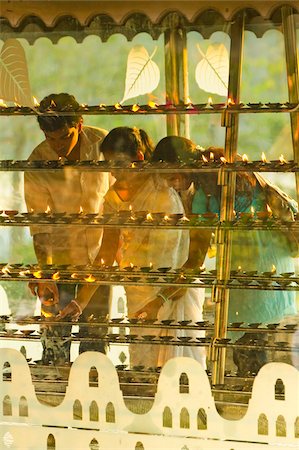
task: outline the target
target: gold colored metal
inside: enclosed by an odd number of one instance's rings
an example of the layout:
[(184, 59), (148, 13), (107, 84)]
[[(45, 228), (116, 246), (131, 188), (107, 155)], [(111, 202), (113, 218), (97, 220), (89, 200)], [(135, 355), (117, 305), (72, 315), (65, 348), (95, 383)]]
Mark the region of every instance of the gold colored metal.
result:
[[(230, 61), (228, 96), (234, 103), (239, 103), (240, 89), (244, 35), (244, 14), (241, 14), (231, 26), (231, 38)], [(230, 276), (232, 231), (223, 229), (216, 231), (217, 255), (217, 275), (219, 280), (227, 280)], [(236, 172), (226, 173), (219, 172), (218, 182), (222, 187), (220, 218), (221, 221), (232, 220), (233, 216), (236, 180)], [(215, 296), (215, 338), (225, 338), (227, 331), (228, 310), (229, 298), (229, 289), (218, 285), (213, 292)], [(237, 153), (238, 125), (238, 115), (231, 115), (229, 120), (224, 120), (226, 128), (225, 147), (225, 159), (229, 162), (234, 161)], [(212, 384), (221, 384), (224, 380), (226, 349), (223, 347), (218, 349), (213, 353), (214, 357), (212, 371)]]
[[(171, 29), (165, 32), (165, 71), (166, 93), (166, 104), (172, 105), (187, 104), (189, 100), (188, 69), (187, 52), (187, 41), (186, 30), (181, 26), (180, 22), (181, 18), (176, 14), (174, 13), (171, 18), (172, 24)], [(184, 114), (177, 114), (173, 115), (167, 115), (166, 119), (167, 123), (167, 135), (181, 135), (189, 137), (189, 116)]]
[[(292, 6), (286, 5), (281, 8), (282, 16), (282, 25), (284, 37), (286, 62), (289, 99), (290, 103), (294, 102), (298, 102), (299, 96), (299, 75), (297, 51), (296, 38), (296, 25)], [(299, 161), (299, 110), (295, 112), (291, 112), (290, 115), (292, 138), (295, 163)], [(296, 174), (296, 184), (297, 200), (299, 200), (299, 174)]]

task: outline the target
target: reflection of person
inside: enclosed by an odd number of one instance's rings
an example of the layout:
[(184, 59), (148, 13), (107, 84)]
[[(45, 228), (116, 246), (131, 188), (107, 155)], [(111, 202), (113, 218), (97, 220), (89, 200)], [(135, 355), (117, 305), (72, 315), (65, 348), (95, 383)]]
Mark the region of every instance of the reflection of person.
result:
[[(275, 265), (277, 273), (294, 272), (294, 262), (290, 255), (289, 243), (285, 235), (278, 231), (266, 231), (258, 230), (242, 231), (238, 230), (233, 232), (232, 259), (232, 269), (240, 267), (246, 271), (271, 271), (272, 265)], [(296, 313), (295, 300), (295, 293), (291, 291), (281, 291), (241, 290), (232, 289), (230, 292), (228, 322), (262, 323), (270, 323), (279, 322), (284, 316)], [(193, 213), (202, 214), (207, 212), (220, 213), (220, 202), (221, 188), (217, 183), (217, 173), (208, 172), (190, 175), (193, 181), (193, 194), (188, 193), (187, 199)], [(165, 160), (171, 162), (187, 162), (203, 156), (208, 160), (212, 158), (219, 161), (224, 149), (211, 148), (199, 153), (195, 151), (195, 145), (184, 138), (168, 137), (154, 154), (155, 160)], [(265, 195), (260, 183), (256, 183), (256, 177), (251, 174), (243, 173), (237, 175), (237, 182), (235, 208), (236, 213), (251, 212), (251, 206), (256, 211), (266, 211), (266, 205)], [(234, 360), (238, 367), (239, 375), (245, 375), (251, 372), (257, 372), (266, 361), (266, 352), (262, 351), (234, 350)], [(263, 335), (256, 333), (246, 333), (239, 339), (240, 343), (264, 343)], [(295, 208), (296, 204), (290, 201), (290, 208)], [(237, 336), (235, 332), (231, 337)]]
[[(96, 260), (103, 258), (107, 264), (111, 265), (116, 260), (121, 268), (134, 264), (138, 267), (148, 267), (152, 264), (155, 268), (162, 267), (180, 268), (187, 259), (189, 235), (187, 231), (177, 229), (171, 230), (164, 230), (147, 227), (143, 229), (129, 228), (105, 230), (102, 247)], [(159, 212), (166, 214), (183, 214), (184, 210), (178, 194), (173, 189), (168, 187), (164, 179), (155, 175), (123, 172), (115, 172), (116, 181), (105, 196), (104, 213), (111, 213), (132, 208), (133, 214), (138, 211)], [(162, 292), (162, 288), (143, 285), (144, 286), (126, 286), (128, 313), (129, 318), (140, 317), (149, 319), (164, 318), (162, 311), (164, 306), (163, 301), (159, 296)], [(106, 159), (124, 161), (129, 163), (144, 158), (138, 145), (133, 146), (128, 144), (132, 131), (124, 126), (111, 130), (105, 138), (101, 147)], [(161, 346), (147, 344), (141, 345), (130, 345), (131, 366), (138, 365), (156, 366), (164, 363), (165, 359), (175, 355), (167, 355), (161, 354)], [(67, 306), (61, 314), (62, 317), (68, 314), (75, 315), (86, 306), (93, 289), (91, 285), (82, 287), (78, 294), (76, 301)], [(142, 331), (146, 334), (156, 335), (160, 333), (155, 329), (146, 328)], [(166, 303), (172, 301), (166, 299)]]
[[(39, 125), (45, 136), (45, 140), (35, 148), (28, 160), (59, 160), (65, 161), (86, 160), (101, 160), (99, 146), (107, 132), (102, 129), (84, 126), (82, 116), (76, 112), (80, 106), (72, 95), (62, 93), (52, 94), (43, 99), (40, 105), (40, 110), (48, 115), (38, 115)], [(103, 198), (108, 188), (108, 173), (81, 171), (74, 168), (67, 168), (54, 172), (35, 171), (25, 173), (25, 198), (28, 210), (37, 213), (49, 210), (54, 213), (79, 213), (81, 207), (84, 213), (98, 213), (102, 210)], [(84, 226), (63, 224), (62, 226), (31, 226), (31, 232), (33, 239), (35, 252), (40, 265), (50, 264), (57, 265), (85, 265), (92, 264), (101, 244), (102, 234), (102, 229), (92, 229)], [(76, 285), (72, 284), (35, 283), (30, 285), (32, 292), (38, 294), (42, 301), (42, 309), (45, 315), (55, 309), (54, 304), (59, 301), (56, 311), (64, 307), (74, 298)], [(52, 360), (51, 353), (55, 349), (53, 360), (63, 362), (69, 360), (70, 344), (69, 336), (70, 327), (57, 326), (51, 330), (47, 327), (44, 331), (43, 342), (43, 361), (48, 362)], [(109, 288), (102, 286), (101, 290), (97, 292), (82, 318), (85, 322), (89, 315), (106, 316), (108, 312), (108, 300)], [(104, 351), (104, 345), (98, 342), (92, 346), (80, 344), (80, 350), (89, 349)], [(102, 302), (97, 301), (100, 294), (107, 300)], [(70, 113), (70, 115), (59, 115), (57, 111)], [(62, 335), (69, 334), (63, 341), (58, 337)], [(81, 326), (80, 332), (86, 333), (86, 329)]]
[[(271, 272), (274, 265), (277, 273), (294, 272), (294, 264), (286, 235), (279, 231), (271, 230), (239, 230), (233, 232), (231, 264), (233, 269), (241, 268), (245, 271)], [(246, 290), (231, 289), (229, 299), (228, 322), (263, 323), (278, 323), (284, 316), (296, 314), (295, 292), (290, 291)], [(255, 212), (262, 211), (267, 211), (267, 204), (264, 191), (254, 174), (243, 173), (237, 175), (236, 195), (234, 208), (237, 214), (244, 212), (251, 213), (251, 207)], [(196, 191), (192, 206), (193, 213), (199, 214), (207, 212), (220, 213), (220, 188), (217, 184), (217, 174), (213, 173), (201, 174), (197, 176)], [(235, 349), (233, 356), (240, 375), (257, 372), (261, 366), (267, 362), (267, 355), (265, 351)], [(256, 333), (246, 333), (238, 339), (238, 343), (253, 343), (264, 344), (266, 336)], [(219, 160), (223, 153), (223, 149), (211, 148), (202, 153), (209, 160), (212, 152), (213, 160)], [(290, 208), (295, 208), (295, 202), (290, 202)], [(232, 338), (239, 336), (234, 333)]]

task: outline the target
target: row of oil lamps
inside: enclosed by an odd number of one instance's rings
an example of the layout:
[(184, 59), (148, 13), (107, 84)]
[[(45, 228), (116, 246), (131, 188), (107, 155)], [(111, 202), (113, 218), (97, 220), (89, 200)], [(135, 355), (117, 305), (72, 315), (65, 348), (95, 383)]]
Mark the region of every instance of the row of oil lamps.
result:
[(231, 171), (235, 170), (250, 171), (289, 171), (294, 172), (299, 170), (298, 164), (293, 160), (287, 161), (281, 153), (278, 160), (267, 160), (265, 153), (263, 152), (260, 160), (250, 162), (246, 154), (242, 154), (242, 160), (228, 163), (223, 156), (218, 161), (214, 160), (213, 152), (210, 152), (209, 159), (202, 155), (200, 160), (191, 160), (185, 163), (178, 163), (176, 164), (164, 162), (151, 162), (147, 161), (128, 163), (120, 161), (97, 161), (93, 160), (79, 161), (45, 160), (47, 161), (38, 160), (34, 161), (22, 160), (4, 160), (0, 161), (0, 170), (20, 170), (29, 171), (38, 169), (51, 170), (55, 170), (67, 168), (79, 168), (83, 170), (109, 171), (112, 170), (144, 171), (151, 173), (156, 172), (168, 173), (180, 171), (185, 172), (183, 173), (213, 170), (220, 168)]
[[(107, 276), (115, 274), (120, 276), (132, 278), (148, 275), (149, 279), (152, 277), (166, 277), (183, 284), (185, 280), (196, 279), (214, 281), (217, 277), (217, 270), (214, 269), (207, 271), (204, 266), (192, 269), (188, 268), (173, 269), (170, 267), (164, 267), (154, 268), (151, 262), (149, 266), (137, 267), (131, 262), (129, 266), (122, 268), (115, 266), (107, 266), (102, 259), (100, 266), (72, 265), (48, 265), (40, 266), (32, 264), (12, 264), (4, 263), (0, 264), (0, 274), (5, 277), (12, 277), (16, 276), (43, 280), (48, 279), (56, 281), (63, 280), (70, 278), (75, 280), (81, 278), (88, 282), (96, 281), (96, 277)], [(263, 272), (253, 271), (244, 271), (241, 266), (235, 270), (231, 270), (231, 281), (236, 281), (247, 282), (251, 280), (258, 282), (265, 279), (275, 282), (290, 283), (295, 282), (299, 285), (299, 277), (293, 272), (285, 272), (277, 274), (276, 267), (272, 265), (271, 270)]]
[[(56, 224), (63, 224), (67, 223), (71, 224), (98, 225), (102, 226), (111, 225), (119, 226), (146, 225), (162, 227), (175, 226), (186, 226), (186, 227), (211, 225), (215, 226), (224, 224), (225, 223), (219, 221), (219, 214), (210, 212), (199, 214), (192, 214), (188, 215), (180, 214), (175, 214), (167, 215), (163, 213), (154, 213), (143, 211), (138, 211), (134, 212), (133, 210), (121, 211), (115, 214), (110, 214), (84, 213), (81, 206), (77, 213), (56, 212), (52, 212), (49, 206), (44, 212), (20, 212), (17, 210), (0, 210), (0, 224), (13, 224), (18, 223), (28, 225), (48, 223)], [(255, 211), (253, 206), (249, 212), (237, 212), (233, 211), (233, 220), (225, 222), (226, 227), (231, 226), (235, 229), (238, 224), (241, 226), (249, 224), (253, 228), (263, 227), (263, 223), (267, 229), (281, 228), (282, 221), (274, 218), (271, 208), (268, 204), (265, 211)], [(299, 213), (295, 217), (296, 221), (283, 221), (283, 224), (296, 228), (299, 220)]]
[[(281, 111), (289, 111), (297, 108), (298, 103), (282, 102), (284, 103), (274, 102), (261, 103), (263, 102), (235, 103), (230, 99), (224, 103), (213, 103), (211, 96), (206, 103), (194, 103), (188, 99), (186, 103), (178, 104), (169, 103), (165, 104), (161, 104), (151, 101), (146, 105), (132, 104), (134, 105), (123, 105), (119, 103), (112, 105), (107, 105), (103, 103), (96, 105), (81, 104), (76, 111), (61, 111), (60, 113), (64, 115), (79, 114), (97, 114), (102, 113), (106, 114), (117, 113), (123, 114), (142, 113), (158, 113), (163, 114), (180, 112), (189, 113), (194, 113), (202, 111), (207, 112), (230, 110), (240, 111), (249, 110)], [(26, 106), (22, 106), (16, 103), (12, 106), (9, 106), (0, 98), (0, 113), (9, 114), (50, 114), (54, 112), (57, 114), (56, 107), (52, 109), (51, 106), (46, 110), (40, 110), (38, 102), (35, 99), (35, 105), (33, 108)]]

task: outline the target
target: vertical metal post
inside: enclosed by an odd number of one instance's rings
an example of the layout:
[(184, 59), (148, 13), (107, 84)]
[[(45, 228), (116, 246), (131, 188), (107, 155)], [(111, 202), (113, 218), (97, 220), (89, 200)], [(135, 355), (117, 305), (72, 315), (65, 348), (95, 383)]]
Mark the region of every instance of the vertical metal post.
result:
[[(229, 78), (228, 97), (232, 102), (238, 103), (240, 98), (240, 89), (244, 35), (244, 15), (242, 14), (231, 24), (231, 38), (230, 61)], [(217, 278), (224, 282), (230, 277), (231, 259), (231, 251), (232, 231), (222, 229), (217, 231), (216, 235), (217, 249)], [(220, 220), (233, 220), (234, 208), (234, 203), (236, 184), (236, 173), (223, 173), (219, 172), (218, 183), (222, 186)], [(229, 291), (226, 287), (217, 286), (214, 291), (216, 305), (215, 312), (215, 338), (221, 338), (226, 337), (228, 314)], [(225, 157), (228, 162), (233, 162), (237, 154), (238, 126), (239, 119), (238, 115), (225, 112), (223, 119), (223, 124), (226, 128), (225, 145)], [(212, 384), (223, 383), (224, 379), (226, 348), (216, 348), (212, 353), (213, 364), (212, 373)]]
[[(180, 24), (180, 17), (174, 13), (170, 19), (170, 28), (166, 31), (164, 36), (165, 44), (165, 69), (166, 91), (166, 104), (172, 104), (187, 103), (189, 96), (188, 73), (187, 46), (187, 38), (186, 31)], [(189, 116), (185, 114), (172, 114), (166, 116), (167, 124), (167, 135), (182, 135), (189, 138)]]
[[(282, 26), (284, 38), (286, 63), (289, 98), (290, 103), (299, 103), (299, 75), (297, 51), (296, 38), (296, 25), (292, 7), (288, 5), (282, 7), (281, 11), (282, 13)], [(299, 111), (295, 112), (291, 112), (290, 115), (292, 138), (293, 146), (294, 160), (299, 164)], [(295, 176), (296, 178), (296, 185), (297, 199), (299, 202), (299, 173), (296, 172)]]

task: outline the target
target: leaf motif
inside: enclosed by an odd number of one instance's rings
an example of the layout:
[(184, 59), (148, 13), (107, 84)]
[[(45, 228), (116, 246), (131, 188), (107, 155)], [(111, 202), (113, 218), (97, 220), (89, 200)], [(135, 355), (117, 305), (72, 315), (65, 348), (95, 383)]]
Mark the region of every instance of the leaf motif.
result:
[(160, 71), (157, 65), (152, 59), (157, 50), (157, 46), (149, 57), (147, 50), (142, 46), (135, 46), (130, 51), (128, 56), (127, 65), (124, 97), (120, 103), (122, 103), (128, 99), (152, 92), (158, 86), (160, 79)]
[(198, 64), (196, 68), (195, 75), (196, 81), (199, 87), (205, 91), (210, 93), (214, 93), (223, 96), (227, 96), (229, 69), (229, 59), (226, 47), (222, 44), (213, 44), (208, 47), (206, 54), (203, 53), (199, 46), (197, 46), (199, 51), (203, 58)]
[(20, 43), (15, 39), (8, 39), (4, 44), (1, 50), (0, 59), (0, 98), (6, 101), (11, 101), (24, 106), (34, 107), (33, 96), (32, 98), (25, 53), (24, 50)]

